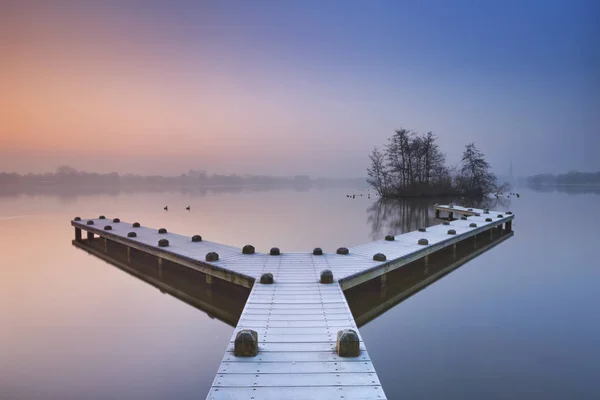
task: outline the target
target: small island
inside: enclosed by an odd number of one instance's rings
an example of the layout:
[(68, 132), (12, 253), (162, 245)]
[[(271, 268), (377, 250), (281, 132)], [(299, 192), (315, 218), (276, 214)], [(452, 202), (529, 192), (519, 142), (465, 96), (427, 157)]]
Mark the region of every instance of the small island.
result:
[(431, 131), (423, 134), (401, 128), (396, 131), (382, 150), (375, 147), (370, 156), (371, 166), (367, 169), (368, 177), (367, 181), (377, 192), (383, 198), (406, 197), (458, 196), (472, 198), (480, 198), (493, 194), (499, 194), (508, 190), (510, 186), (506, 183), (500, 185), (496, 177), (490, 170), (490, 166), (482, 152), (472, 143), (466, 145), (462, 157), (460, 165), (456, 167), (451, 167), (446, 164), (446, 157), (437, 144), (437, 138)]

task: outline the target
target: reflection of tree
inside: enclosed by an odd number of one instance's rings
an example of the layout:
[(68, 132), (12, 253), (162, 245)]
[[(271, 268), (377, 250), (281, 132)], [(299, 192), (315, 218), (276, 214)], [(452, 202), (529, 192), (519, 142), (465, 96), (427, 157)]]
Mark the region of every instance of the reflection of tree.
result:
[(433, 224), (435, 220), (435, 215), (432, 208), (436, 201), (432, 198), (419, 199), (411, 198), (405, 199), (380, 199), (367, 209), (368, 219), (372, 229), (371, 236), (373, 240), (379, 239), (387, 234), (399, 234), (411, 231), (417, 229), (422, 226), (428, 226)]
[(476, 200), (462, 197), (455, 201), (454, 203), (462, 206), (469, 207), (494, 210), (501, 211), (508, 208), (511, 203), (510, 198), (499, 196), (498, 198), (494, 197), (479, 199)]
[[(392, 234), (396, 235), (416, 230), (420, 227), (430, 226), (437, 223), (433, 206), (437, 203), (447, 203), (452, 199), (417, 198), (392, 199), (380, 199), (372, 204), (367, 210), (368, 217), (368, 221), (371, 225), (371, 236), (372, 240), (378, 240), (388, 234)], [(481, 208), (488, 208), (492, 210), (502, 210), (507, 209), (511, 199), (503, 198), (488, 198), (477, 200), (469, 200), (466, 198), (458, 198), (453, 203), (470, 207)]]

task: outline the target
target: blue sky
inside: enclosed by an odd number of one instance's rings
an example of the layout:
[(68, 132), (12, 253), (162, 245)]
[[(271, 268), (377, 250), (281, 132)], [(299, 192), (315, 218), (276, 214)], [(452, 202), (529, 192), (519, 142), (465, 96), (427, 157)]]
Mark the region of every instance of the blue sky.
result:
[[(192, 154), (171, 151), (167, 169), (173, 172), (200, 167), (211, 171), (267, 173), (281, 163), (281, 173), (344, 176), (363, 175), (371, 147), (383, 144), (395, 128), (404, 127), (419, 131), (434, 130), (451, 163), (457, 163), (465, 143), (475, 142), (488, 156), (497, 173), (505, 173), (511, 160), (516, 174), (600, 169), (600, 31), (600, 2), (589, 1), (191, 1), (153, 2), (102, 2), (94, 6), (63, 2), (52, 5), (12, 5), (14, 21), (36, 11), (49, 16), (48, 30), (61, 29), (71, 38), (82, 38), (80, 45), (93, 54), (96, 46), (117, 41), (131, 46), (132, 52), (145, 48), (143, 57), (107, 60), (117, 65), (136, 65), (156, 87), (155, 96), (163, 89), (186, 95), (218, 92), (226, 121), (202, 122), (167, 133), (172, 136), (184, 135), (190, 144), (217, 143), (223, 151), (231, 150), (235, 156), (210, 158), (210, 165), (199, 165)], [(117, 159), (113, 166), (125, 171), (152, 172), (147, 153), (127, 158), (135, 161), (135, 167)], [(97, 154), (90, 153), (85, 156), (89, 167), (103, 168)], [(40, 157), (39, 169), (50, 169), (57, 156)], [(76, 152), (58, 151), (75, 165), (81, 161)], [(193, 109), (177, 118), (194, 118)], [(27, 37), (49, 36), (42, 30)], [(207, 94), (198, 104), (211, 103)], [(10, 169), (9, 161), (3, 162), (0, 169)], [(140, 127), (136, 135), (146, 135)]]

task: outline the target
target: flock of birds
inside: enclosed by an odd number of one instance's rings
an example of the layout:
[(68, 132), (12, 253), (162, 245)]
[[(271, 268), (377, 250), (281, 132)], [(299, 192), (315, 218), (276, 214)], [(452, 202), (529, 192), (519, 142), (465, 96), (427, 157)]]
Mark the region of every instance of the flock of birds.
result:
[[(188, 211), (192, 210), (190, 209), (192, 208), (188, 205), (185, 209)], [(168, 206), (167, 204), (164, 208), (165, 211), (168, 211)]]
[[(520, 194), (519, 193), (515, 193), (511, 192), (507, 195), (507, 198), (510, 198), (512, 196), (517, 196), (515, 197), (520, 198)], [(499, 194), (495, 194), (495, 196), (497, 199), (503, 196), (503, 193), (500, 193), (500, 196)]]
[[(357, 194), (359, 195), (353, 194), (351, 195), (347, 194), (346, 197), (348, 198), (355, 199), (357, 195), (358, 196), (361, 197), (364, 195), (362, 194)], [(371, 194), (369, 193), (367, 193), (367, 198), (370, 199), (371, 199)]]
[[(347, 194), (346, 197), (349, 198), (354, 199), (358, 196), (362, 198), (363, 194)], [(518, 198), (520, 198), (520, 194), (519, 193), (515, 193), (511, 192), (505, 197), (510, 198), (511, 196), (515, 196)], [(504, 193), (497, 194), (497, 193), (493, 195), (498, 199), (504, 196)], [(371, 194), (369, 193), (367, 193), (367, 198), (370, 199), (371, 199)], [(375, 196), (377, 195), (376, 193)]]
[[(363, 194), (357, 194), (359, 195), (354, 194), (350, 195), (351, 194), (347, 194), (346, 197), (348, 198), (355, 199), (357, 195), (358, 196), (362, 198)], [(512, 192), (507, 195), (507, 198), (510, 198), (510, 196), (515, 196), (520, 199), (520, 194), (518, 193), (512, 193)], [(496, 199), (500, 197), (504, 194), (502, 192), (499, 196), (499, 194), (495, 194)], [(371, 200), (371, 194), (367, 192), (367, 198)], [(190, 212), (191, 208), (189, 205), (185, 208), (188, 212), (189, 210)], [(168, 211), (168, 206), (167, 204), (164, 208), (165, 211)]]

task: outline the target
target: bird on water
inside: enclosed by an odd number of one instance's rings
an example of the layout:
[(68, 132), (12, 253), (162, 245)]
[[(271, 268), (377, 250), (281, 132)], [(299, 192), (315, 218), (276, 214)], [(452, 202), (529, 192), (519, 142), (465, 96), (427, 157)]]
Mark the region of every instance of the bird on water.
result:
[(168, 206), (165, 206), (164, 209), (166, 211), (168, 211)]
[(186, 210), (190, 211), (190, 207), (189, 204), (186, 208)]

